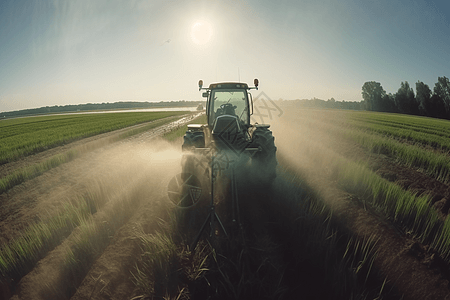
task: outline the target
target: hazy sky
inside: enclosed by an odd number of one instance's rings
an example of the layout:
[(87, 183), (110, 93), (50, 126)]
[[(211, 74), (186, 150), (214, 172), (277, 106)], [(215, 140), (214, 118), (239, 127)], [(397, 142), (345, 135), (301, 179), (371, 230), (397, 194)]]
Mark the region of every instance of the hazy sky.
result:
[(396, 93), (402, 81), (408, 81), (413, 88), (419, 79), (433, 88), (438, 76), (450, 76), (450, 1), (396, 0), (301, 0), (297, 1), (211, 0), (183, 1), (151, 0), (0, 0), (0, 112), (26, 108), (57, 105), (122, 101), (201, 100), (196, 83), (201, 79), (207, 84), (217, 81), (237, 81), (239, 72), (241, 81), (251, 83), (256, 76), (260, 81), (260, 90), (273, 99), (294, 99), (313, 98), (361, 101), (361, 88), (365, 81), (379, 81), (387, 92)]

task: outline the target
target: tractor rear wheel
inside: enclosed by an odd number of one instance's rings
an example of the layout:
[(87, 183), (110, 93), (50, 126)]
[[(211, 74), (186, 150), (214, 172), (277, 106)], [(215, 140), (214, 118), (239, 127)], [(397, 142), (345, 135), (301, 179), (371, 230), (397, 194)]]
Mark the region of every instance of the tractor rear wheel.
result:
[(259, 128), (253, 133), (251, 147), (256, 148), (260, 147), (261, 151), (257, 152), (252, 158), (252, 168), (253, 174), (255, 179), (262, 183), (267, 184), (271, 184), (276, 177), (276, 165), (277, 167), (276, 151), (277, 149), (274, 142), (274, 138), (271, 131), (266, 128)]

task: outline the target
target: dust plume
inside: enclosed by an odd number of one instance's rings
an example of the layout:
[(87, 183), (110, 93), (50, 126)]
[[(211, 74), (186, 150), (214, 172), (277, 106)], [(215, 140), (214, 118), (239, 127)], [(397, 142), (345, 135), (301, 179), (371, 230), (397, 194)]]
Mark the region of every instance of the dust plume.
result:
[[(166, 190), (169, 180), (181, 171), (181, 152), (179, 148), (161, 140), (140, 140), (136, 137), (96, 150), (59, 167), (51, 174), (46, 174), (46, 183), (51, 189), (40, 195), (36, 207), (31, 211), (39, 215), (43, 223), (51, 221), (56, 215), (65, 215), (65, 211), (69, 208), (79, 211), (77, 225), (68, 235), (62, 237), (63, 242), (48, 252), (28, 274), (23, 274), (16, 290), (20, 292), (11, 299), (47, 299), (51, 298), (66, 299), (68, 294), (73, 295), (92, 264), (104, 251), (117, 231), (122, 227), (137, 226), (136, 224), (127, 225), (132, 217), (145, 207), (149, 207), (156, 212), (153, 218), (157, 219), (161, 207), (168, 207), (169, 203)], [(87, 214), (83, 212), (84, 202), (90, 209)], [(55, 178), (62, 176), (66, 179), (61, 181)], [(77, 261), (84, 263), (70, 264)], [(43, 286), (42, 278), (46, 279)]]
[(338, 141), (327, 133), (327, 124), (323, 123), (322, 110), (306, 109), (296, 109), (294, 113), (285, 108), (285, 113), (282, 117), (271, 122), (271, 128), (275, 137), (275, 143), (277, 147), (277, 156), (280, 163), (301, 174), (308, 185), (321, 195), (322, 198), (333, 205), (340, 205), (333, 200), (337, 195), (332, 194), (338, 192), (331, 188), (331, 183), (329, 177), (334, 175), (336, 171), (334, 162), (345, 158), (335, 151), (339, 146)]

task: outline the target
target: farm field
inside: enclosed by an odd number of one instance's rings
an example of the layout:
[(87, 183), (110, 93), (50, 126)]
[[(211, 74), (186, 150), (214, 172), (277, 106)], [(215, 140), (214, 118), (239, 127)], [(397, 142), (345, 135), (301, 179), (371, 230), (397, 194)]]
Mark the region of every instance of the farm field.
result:
[[(41, 174), (50, 169), (75, 158), (85, 152), (119, 140), (164, 124), (174, 120), (179, 116), (187, 112), (155, 112), (119, 113), (113, 114), (109, 113), (90, 115), (80, 114), (22, 118), (6, 120), (0, 123), (3, 128), (0, 149), (3, 154), (3, 163), (0, 163), (0, 192), (6, 191), (15, 185)], [(115, 131), (108, 139), (104, 139), (100, 142), (92, 142), (86, 143), (86, 137), (92, 136), (91, 140), (95, 140), (99, 133)], [(77, 148), (75, 141), (85, 137)], [(123, 132), (117, 129), (129, 127)], [(44, 148), (50, 150), (43, 152)], [(34, 153), (38, 154), (29, 156)]]
[[(446, 169), (449, 158), (441, 143), (432, 144), (421, 139), (415, 140), (411, 137), (434, 128), (435, 135), (439, 136), (450, 124), (446, 121), (402, 115), (352, 111), (297, 109), (284, 107), (285, 114), (275, 125), (274, 134), (279, 137), (278, 142), (286, 147), (279, 150), (298, 172), (306, 174), (305, 181), (324, 197), (337, 215), (344, 210), (344, 219), (352, 214), (352, 205), (360, 206), (382, 221), (372, 221), (377, 225), (369, 230), (361, 225), (361, 219), (348, 224), (353, 232), (379, 240), (374, 266), (384, 269), (386, 273), (405, 274), (396, 279), (398, 288), (405, 283), (404, 289), (413, 289), (415, 269), (425, 266), (434, 270), (439, 276), (431, 280), (435, 286), (444, 285), (448, 294), (448, 228), (449, 190)], [(395, 235), (404, 238), (395, 245), (384, 241), (387, 237), (388, 228), (375, 229), (384, 222), (388, 222)], [(415, 255), (417, 264), (410, 260), (411, 268), (389, 259), (394, 254), (400, 256), (408, 254), (404, 259), (408, 260)], [(407, 135), (398, 133), (399, 126), (411, 128)], [(427, 141), (435, 139), (430, 133)], [(439, 299), (438, 296), (426, 296), (432, 299)], [(421, 297), (413, 294), (405, 298)], [(438, 164), (434, 158), (439, 157)]]
[[(218, 235), (214, 249), (202, 238), (195, 253), (189, 252), (188, 242), (202, 224), (204, 211), (192, 220), (174, 208), (167, 195), (167, 183), (181, 171), (181, 136), (185, 128), (163, 125), (106, 143), (101, 142), (73, 159), (16, 185), (0, 195), (1, 269), (0, 299), (144, 299), (141, 295), (152, 295), (174, 299), (249, 299), (253, 297), (276, 299), (437, 299), (450, 297), (448, 268), (450, 236), (448, 191), (449, 177), (446, 132), (450, 130), (450, 123), (426, 118), (367, 112), (303, 109), (283, 107), (284, 115), (271, 121), (279, 163), (277, 178), (271, 187), (265, 187), (241, 174), (239, 190), (243, 229), (230, 232), (230, 238)], [(231, 221), (226, 217), (227, 199), (221, 199), (217, 208), (227, 228), (232, 228)], [(77, 138), (78, 146), (98, 141)], [(203, 122), (205, 119), (189, 119), (184, 122)], [(5, 167), (2, 178), (10, 172)], [(148, 134), (160, 128), (157, 134)]]
[(2, 142), (0, 145), (0, 164), (2, 164), (13, 161), (25, 156), (40, 152), (46, 149), (68, 143), (78, 139), (120, 129), (126, 127), (167, 117), (185, 114), (187, 112), (144, 112), (118, 113), (112, 114), (108, 113), (89, 115), (91, 114), (74, 114), (55, 116), (42, 116), (2, 120), (0, 123), (0, 139)]

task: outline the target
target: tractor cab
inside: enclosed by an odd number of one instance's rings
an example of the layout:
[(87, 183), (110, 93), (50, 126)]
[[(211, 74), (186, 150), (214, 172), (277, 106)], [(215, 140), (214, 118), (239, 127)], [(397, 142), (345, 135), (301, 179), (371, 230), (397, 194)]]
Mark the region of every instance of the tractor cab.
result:
[(234, 82), (211, 83), (208, 88), (203, 88), (203, 80), (198, 81), (199, 90), (204, 90), (203, 97), (207, 98), (206, 106), (207, 124), (189, 124), (184, 139), (182, 149), (186, 158), (182, 164), (184, 173), (195, 173), (192, 169), (195, 160), (193, 156), (200, 153), (210, 153), (204, 149), (215, 149), (237, 156), (239, 161), (247, 161), (241, 165), (251, 164), (255, 177), (267, 182), (272, 181), (276, 175), (276, 147), (274, 143), (274, 138), (268, 124), (250, 124), (250, 117), (253, 112), (253, 101), (249, 90), (258, 88), (258, 79), (254, 79), (254, 87), (249, 87), (246, 83)]
[(226, 116), (236, 118), (241, 127), (248, 127), (250, 123), (250, 108), (249, 93), (247, 92), (248, 86), (244, 83), (223, 83), (219, 84), (211, 84), (208, 89), (208, 90), (204, 95), (208, 97), (207, 106), (208, 125), (213, 129), (218, 119), (222, 119)]

